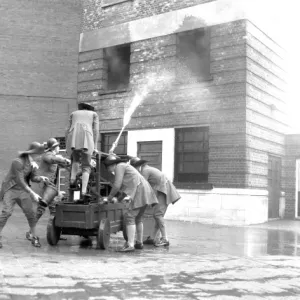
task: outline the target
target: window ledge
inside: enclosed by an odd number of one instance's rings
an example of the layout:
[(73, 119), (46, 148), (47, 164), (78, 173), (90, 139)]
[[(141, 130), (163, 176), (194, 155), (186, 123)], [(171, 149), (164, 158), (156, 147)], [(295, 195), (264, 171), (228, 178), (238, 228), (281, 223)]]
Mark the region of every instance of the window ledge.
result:
[(129, 88), (125, 89), (111, 90), (107, 90), (98, 92), (98, 94), (99, 96), (103, 95), (112, 94), (121, 93), (125, 93), (131, 91), (131, 88)]
[(132, 0), (103, 0), (101, 6), (101, 8), (104, 8), (115, 5), (116, 4), (121, 4), (119, 3), (134, 1)]
[(179, 189), (193, 189), (208, 190), (212, 190), (213, 188), (213, 184), (209, 183), (190, 183), (174, 182), (175, 187)]
[(196, 81), (194, 82), (190, 82), (182, 80), (182, 81), (178, 79), (173, 82), (173, 85), (194, 85), (199, 83), (204, 82), (212, 81), (214, 79), (212, 75), (204, 78), (200, 78)]

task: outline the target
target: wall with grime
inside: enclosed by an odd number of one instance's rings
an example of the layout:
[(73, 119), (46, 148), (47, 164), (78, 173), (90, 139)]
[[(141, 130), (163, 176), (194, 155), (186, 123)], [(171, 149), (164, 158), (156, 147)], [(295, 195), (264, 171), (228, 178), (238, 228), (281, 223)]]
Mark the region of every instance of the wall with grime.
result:
[[(102, 132), (120, 130), (124, 112), (131, 102), (136, 91), (147, 82), (149, 73), (154, 74), (160, 79), (140, 106), (136, 110), (127, 128), (129, 130), (192, 126), (209, 126), (210, 141), (209, 158), (209, 182), (216, 187), (245, 187), (246, 165), (245, 159), (246, 143), (246, 109), (246, 41), (244, 37), (246, 33), (246, 21), (242, 20), (210, 27), (210, 50), (211, 76), (208, 80), (196, 83), (181, 84), (176, 81), (176, 34), (133, 42), (131, 48), (130, 89), (111, 93), (105, 90), (106, 74), (106, 68), (102, 49), (81, 52), (79, 56), (78, 95), (79, 101), (88, 101), (95, 105), (99, 114)], [(161, 74), (168, 74), (165, 79)]]
[(106, 27), (152, 16), (184, 8), (215, 1), (217, 0), (184, 0), (186, 1), (178, 0), (128, 0), (124, 1), (116, 0), (83, 0), (82, 32), (95, 30), (96, 29)]
[(282, 172), (281, 189), (284, 190), (285, 172), (285, 135), (287, 131), (286, 98), (286, 92), (287, 88), (284, 79), (286, 76), (286, 72), (284, 64), (285, 51), (266, 34), (259, 29), (252, 22), (247, 22), (246, 29), (247, 33), (246, 40), (247, 70), (246, 81), (247, 81), (246, 100), (246, 137), (247, 181), (248, 187), (255, 188), (268, 188), (268, 159), (269, 155), (275, 156), (281, 158), (282, 162), (281, 168)]
[(16, 154), (18, 150), (27, 148), (29, 143), (34, 140), (43, 141), (52, 136), (63, 136), (69, 113), (76, 107), (77, 99), (77, 84), (78, 50), (82, 8), (80, 0), (2, 0), (0, 6), (0, 88), (0, 125), (1, 129), (0, 138), (0, 180), (8, 170), (10, 161)]

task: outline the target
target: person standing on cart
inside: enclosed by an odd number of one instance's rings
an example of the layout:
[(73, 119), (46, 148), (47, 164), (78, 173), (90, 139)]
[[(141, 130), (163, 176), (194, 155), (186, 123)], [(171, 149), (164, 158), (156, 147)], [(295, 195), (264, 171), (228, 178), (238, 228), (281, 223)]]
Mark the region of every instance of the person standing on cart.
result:
[[(56, 203), (54, 203), (55, 197), (62, 198), (62, 196), (58, 191), (57, 184), (58, 166), (65, 167), (70, 166), (70, 160), (59, 155), (60, 148), (59, 143), (55, 138), (50, 138), (46, 144), (47, 150), (42, 156), (41, 161), (38, 172), (39, 175), (48, 177), (49, 181), (45, 183), (41, 182), (39, 186), (39, 193), (42, 198), (39, 202), (37, 207), (36, 218), (37, 223), (41, 217), (44, 213), (48, 205), (50, 214), (54, 215)], [(31, 231), (26, 233), (26, 238), (31, 241), (32, 235)], [(50, 189), (46, 188), (50, 186)]]
[[(137, 249), (143, 249), (143, 228), (142, 217), (148, 205), (154, 206), (158, 203), (154, 192), (150, 185), (136, 169), (129, 164), (125, 162), (120, 158), (111, 154), (103, 162), (109, 172), (115, 175), (115, 178), (109, 195), (107, 200), (111, 201), (118, 192), (124, 192), (130, 199), (130, 203), (127, 211), (125, 215), (127, 236), (128, 236), (128, 241), (120, 251), (123, 252), (131, 252)], [(137, 231), (137, 242), (134, 243), (135, 234)]]
[[(149, 183), (154, 190), (156, 194), (159, 204), (154, 207), (151, 212), (155, 220), (155, 226), (153, 229), (152, 236), (148, 237), (146, 241), (143, 242), (146, 244), (153, 244), (158, 247), (161, 246), (169, 246), (169, 241), (167, 237), (167, 233), (164, 218), (168, 205), (172, 203), (173, 204), (181, 198), (175, 187), (162, 172), (158, 169), (147, 165), (147, 161), (136, 157), (130, 159), (130, 164), (138, 170)], [(162, 237), (158, 241), (156, 238), (159, 232), (160, 231)]]
[(28, 150), (20, 152), (18, 157), (13, 160), (10, 169), (5, 178), (2, 184), (0, 195), (0, 200), (3, 200), (3, 208), (2, 213), (0, 216), (0, 248), (2, 248), (1, 233), (13, 211), (14, 207), (16, 203), (20, 206), (27, 219), (32, 234), (32, 238), (31, 242), (34, 247), (41, 247), (39, 239), (36, 235), (36, 219), (32, 201), (39, 202), (40, 196), (30, 188), (30, 182), (47, 182), (48, 178), (44, 176), (38, 176), (37, 171), (38, 167), (34, 159), (41, 155), (45, 150), (44, 145), (37, 142), (32, 142), (29, 146)]
[(99, 135), (99, 119), (98, 114), (94, 111), (94, 107), (86, 103), (78, 103), (78, 110), (73, 112), (70, 116), (69, 121), (69, 126), (66, 133), (66, 141), (67, 154), (71, 156), (72, 165), (71, 169), (70, 186), (75, 186), (76, 180), (76, 176), (79, 171), (80, 160), (82, 164), (82, 176), (81, 193), (85, 199), (92, 197), (87, 192), (87, 187), (91, 170), (91, 157), (93, 153), (98, 153), (97, 147)]

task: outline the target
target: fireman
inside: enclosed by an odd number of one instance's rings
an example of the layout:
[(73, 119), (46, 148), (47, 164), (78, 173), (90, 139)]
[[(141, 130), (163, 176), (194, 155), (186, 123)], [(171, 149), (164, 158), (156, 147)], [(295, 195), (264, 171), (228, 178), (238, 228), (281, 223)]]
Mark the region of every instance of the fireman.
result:
[(78, 110), (75, 111), (70, 115), (68, 128), (66, 132), (67, 152), (71, 157), (72, 163), (71, 171), (70, 186), (74, 186), (76, 180), (76, 176), (79, 170), (80, 159), (82, 163), (82, 180), (81, 191), (84, 198), (88, 198), (92, 197), (87, 192), (87, 187), (91, 170), (91, 157), (93, 153), (98, 153), (97, 146), (99, 134), (99, 118), (97, 114), (94, 110), (94, 107), (86, 103), (78, 103)]
[[(153, 230), (152, 236), (148, 237), (146, 241), (143, 242), (146, 244), (153, 244), (158, 247), (161, 246), (169, 246), (164, 218), (168, 206), (171, 202), (173, 204), (181, 198), (177, 191), (175, 187), (161, 171), (156, 168), (147, 165), (147, 161), (136, 157), (130, 159), (130, 164), (137, 169), (150, 184), (154, 190), (156, 194), (159, 204), (154, 207), (152, 212), (155, 220), (155, 226)], [(156, 240), (159, 230), (162, 236), (160, 240)]]
[[(111, 201), (118, 192), (124, 192), (131, 200), (128, 210), (125, 215), (128, 240), (120, 251), (123, 252), (131, 252), (137, 249), (143, 249), (143, 228), (142, 217), (148, 205), (154, 206), (158, 203), (154, 192), (150, 185), (138, 171), (133, 167), (125, 162), (117, 156), (111, 154), (104, 160), (104, 164), (109, 172), (115, 175), (115, 178), (109, 195), (107, 200)], [(135, 232), (137, 232), (137, 242), (134, 244)]]

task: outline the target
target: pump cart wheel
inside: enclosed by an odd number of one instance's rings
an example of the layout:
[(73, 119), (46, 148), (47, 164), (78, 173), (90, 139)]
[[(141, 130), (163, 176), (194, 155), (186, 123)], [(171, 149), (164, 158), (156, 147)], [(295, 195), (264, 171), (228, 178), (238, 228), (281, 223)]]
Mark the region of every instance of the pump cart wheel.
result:
[(57, 245), (58, 242), (60, 238), (61, 232), (61, 228), (55, 226), (55, 217), (51, 215), (48, 221), (47, 230), (47, 240), (48, 244), (52, 245), (53, 246)]
[(102, 250), (108, 249), (109, 244), (110, 240), (110, 223), (109, 219), (102, 219), (100, 222), (97, 239), (97, 248), (104, 249)]

